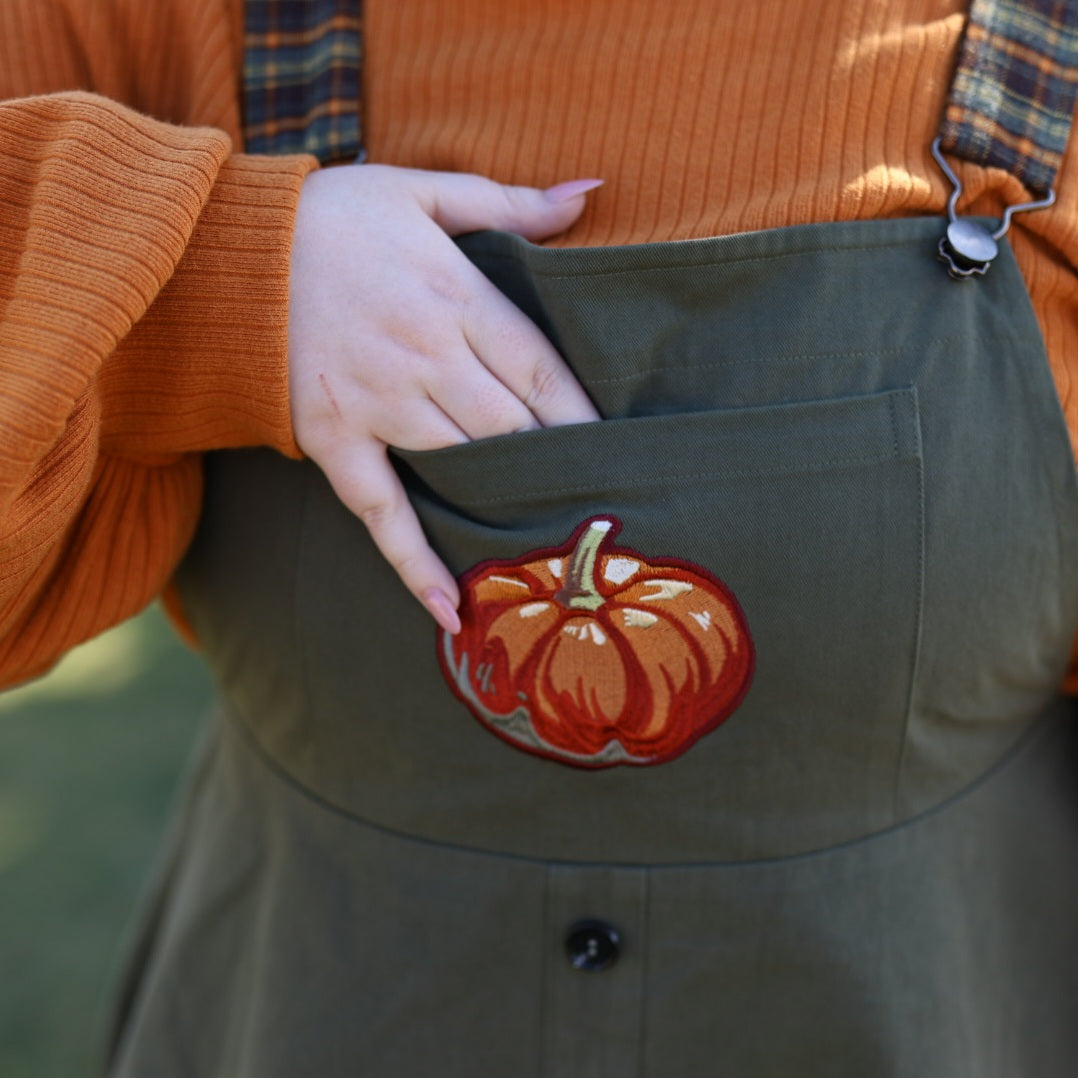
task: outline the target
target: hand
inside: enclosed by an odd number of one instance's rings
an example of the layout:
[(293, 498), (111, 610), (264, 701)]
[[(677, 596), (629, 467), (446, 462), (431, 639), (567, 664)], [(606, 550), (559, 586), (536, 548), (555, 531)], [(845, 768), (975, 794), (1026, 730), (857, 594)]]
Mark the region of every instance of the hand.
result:
[(374, 541), (406, 585), (448, 632), (459, 632), (459, 592), (454, 578), (430, 547), (387, 454), (387, 446), (426, 451), (493, 435), (599, 419), (588, 397), (544, 335), (465, 258), (449, 237), (484, 228), (502, 229), (535, 240), (563, 231), (581, 214), (585, 192), (599, 181), (572, 181), (547, 190), (505, 186), (475, 175), (429, 172), (376, 165), (350, 165), (312, 173), (304, 183), (297, 212), (291, 264), (289, 351), (292, 421), (297, 444), (324, 471), (341, 501), (365, 523)]

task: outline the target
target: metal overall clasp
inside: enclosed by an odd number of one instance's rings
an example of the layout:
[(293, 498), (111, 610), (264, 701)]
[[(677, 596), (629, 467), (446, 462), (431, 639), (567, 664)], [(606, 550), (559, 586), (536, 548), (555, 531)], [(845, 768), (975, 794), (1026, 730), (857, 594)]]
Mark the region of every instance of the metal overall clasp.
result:
[(941, 139), (937, 137), (931, 144), (931, 153), (954, 188), (946, 206), (949, 222), (946, 233), (938, 242), (937, 258), (947, 266), (949, 275), (956, 280), (965, 280), (975, 276), (983, 276), (998, 253), (998, 241), (1008, 230), (1012, 216), (1016, 213), (1051, 206), (1055, 200), (1055, 193), (1051, 188), (1044, 199), (1014, 205), (1006, 208), (998, 228), (994, 232), (974, 219), (957, 216), (955, 209), (962, 192), (961, 183), (940, 152)]

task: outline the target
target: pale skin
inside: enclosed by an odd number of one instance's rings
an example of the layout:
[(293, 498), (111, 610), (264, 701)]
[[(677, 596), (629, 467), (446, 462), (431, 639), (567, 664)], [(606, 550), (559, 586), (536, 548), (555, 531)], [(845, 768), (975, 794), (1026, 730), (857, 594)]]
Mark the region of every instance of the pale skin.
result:
[(376, 545), (415, 596), (446, 631), (459, 632), (459, 591), (454, 577), (431, 548), (386, 453), (389, 446), (427, 451), (494, 435), (599, 419), (595, 408), (558, 353), (537, 328), (462, 255), (450, 237), (491, 227), (539, 240), (566, 230), (585, 208), (585, 193), (600, 181), (571, 181), (546, 190), (508, 186), (474, 175), (431, 172), (378, 165), (354, 165), (312, 173), (304, 183), (297, 212), (291, 264), (289, 355), (292, 422), (298, 446), (323, 470), (341, 501), (365, 523)]

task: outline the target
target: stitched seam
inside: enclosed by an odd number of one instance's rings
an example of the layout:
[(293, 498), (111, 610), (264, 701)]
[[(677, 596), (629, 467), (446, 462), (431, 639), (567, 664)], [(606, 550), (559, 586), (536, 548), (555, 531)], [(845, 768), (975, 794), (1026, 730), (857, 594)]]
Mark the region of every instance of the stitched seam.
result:
[[(797, 251), (695, 260), (672, 263), (668, 262), (660, 266), (639, 265), (622, 268), (602, 267), (591, 270), (580, 270), (570, 273), (554, 272), (530, 265), (526, 259), (510, 253), (494, 251), (477, 251), (475, 257), (485, 260), (499, 260), (525, 265), (532, 276), (550, 280), (569, 280), (590, 277), (612, 277), (645, 273), (667, 273), (685, 269), (697, 269), (709, 266), (722, 267), (736, 265), (747, 265), (792, 260), (812, 255), (846, 252), (868, 252), (886, 250), (919, 249), (924, 240), (901, 242), (885, 241), (875, 244), (827, 245), (805, 248)], [(573, 252), (600, 250), (602, 248), (539, 248), (544, 251)], [(681, 242), (693, 243), (693, 239)]]
[[(602, 488), (604, 492), (621, 489), (639, 489), (647, 485), (690, 482), (709, 479), (748, 478), (762, 475), (775, 476), (803, 474), (823, 470), (889, 462), (895, 459), (917, 458), (915, 454), (902, 454), (896, 444), (894, 453), (880, 453), (871, 455), (825, 459), (807, 462), (802, 465), (777, 465), (773, 468), (765, 467), (696, 473), (677, 473), (654, 476), (634, 476), (619, 480), (602, 477)], [(587, 493), (596, 493), (596, 482), (577, 486), (549, 488), (530, 488), (526, 491), (518, 491), (483, 499), (471, 499), (453, 492), (452, 503), (463, 506), (484, 506), (542, 496)]]
[(656, 872), (664, 870), (707, 869), (737, 870), (748, 867), (764, 867), (807, 860), (840, 852), (881, 839), (918, 825), (958, 805), (998, 775), (1052, 724), (1052, 713), (1035, 716), (1018, 735), (1013, 745), (982, 773), (929, 807), (896, 823), (854, 837), (811, 849), (783, 855), (716, 861), (689, 859), (674, 862), (626, 861), (597, 862), (593, 859), (551, 858), (467, 845), (459, 841), (443, 840), (412, 833), (380, 823), (335, 803), (306, 786), (258, 743), (245, 720), (236, 721), (221, 713), (219, 717), (224, 733), (233, 735), (279, 781), (283, 782), (305, 801), (348, 823), (358, 824), (382, 835), (433, 849), (458, 851), (463, 854), (535, 865), (554, 865), (646, 869)]
[(918, 697), (918, 683), (923, 644), (926, 565), (926, 505), (923, 458), (917, 460), (918, 502), (917, 522), (918, 532), (916, 619), (905, 713), (892, 793), (891, 820), (897, 824), (905, 770), (910, 748), (910, 735), (916, 701)]
[(835, 359), (851, 359), (895, 356), (924, 351), (930, 347), (960, 343), (966, 346), (972, 345), (995, 348), (1008, 345), (1018, 348), (1030, 347), (1033, 343), (1027, 339), (1000, 337), (991, 338), (965, 335), (952, 335), (930, 339), (925, 342), (887, 349), (867, 349), (859, 350), (785, 354), (781, 353), (735, 357), (694, 364), (672, 364), (650, 367), (627, 374), (600, 378), (588, 378), (588, 385), (615, 384), (637, 380), (655, 373), (679, 373), (687, 371), (701, 371), (752, 364), (808, 362)]

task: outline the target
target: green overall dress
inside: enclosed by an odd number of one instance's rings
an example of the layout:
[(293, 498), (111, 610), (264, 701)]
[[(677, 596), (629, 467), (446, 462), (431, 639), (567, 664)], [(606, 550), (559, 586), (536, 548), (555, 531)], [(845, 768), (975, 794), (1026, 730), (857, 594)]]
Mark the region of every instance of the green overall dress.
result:
[(1027, 292), (1006, 247), (985, 279), (957, 285), (934, 259), (939, 218), (815, 225), (722, 238), (624, 248), (547, 250), (499, 233), (468, 237), (466, 252), (557, 343), (606, 421), (494, 438), (438, 451), (397, 453), (397, 464), (434, 546), (464, 583), (466, 630), (448, 641), (399, 582), (316, 468), (261, 451), (222, 454), (210, 462), (205, 520), (180, 577), (184, 603), (218, 675), (222, 698), (130, 967), (112, 1046), (111, 1072), (121, 1076), (645, 1078), (712, 1076), (1071, 1078), (1078, 1067), (1078, 813), (1075, 728), (1057, 689), (1078, 619), (1078, 497), (1070, 445)]

